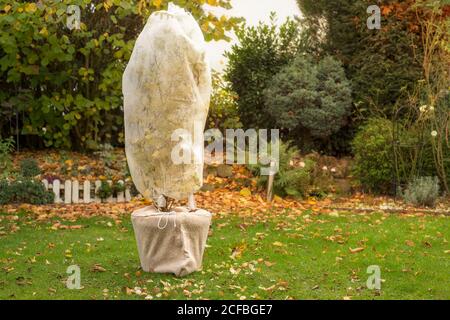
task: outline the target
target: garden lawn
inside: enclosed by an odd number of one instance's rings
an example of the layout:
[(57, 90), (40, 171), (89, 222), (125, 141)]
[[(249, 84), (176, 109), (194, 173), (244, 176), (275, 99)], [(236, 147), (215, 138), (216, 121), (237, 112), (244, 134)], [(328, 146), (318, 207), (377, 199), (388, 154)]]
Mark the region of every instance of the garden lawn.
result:
[[(346, 213), (327, 215), (306, 211), (301, 215), (268, 215), (264, 220), (231, 215), (214, 219), (203, 263), (203, 270), (182, 278), (177, 278), (171, 275), (149, 274), (141, 271), (133, 232), (129, 217), (125, 214), (120, 222), (106, 217), (85, 218), (70, 222), (53, 220), (37, 222), (33, 214), (22, 212), (15, 214), (0, 213), (0, 299), (289, 299), (450, 299), (450, 239), (449, 216), (404, 216), (375, 213), (366, 215)], [(67, 268), (71, 265), (79, 265), (81, 272), (81, 290), (66, 289)], [(372, 265), (380, 266), (382, 281), (380, 290), (367, 289), (367, 268)]]

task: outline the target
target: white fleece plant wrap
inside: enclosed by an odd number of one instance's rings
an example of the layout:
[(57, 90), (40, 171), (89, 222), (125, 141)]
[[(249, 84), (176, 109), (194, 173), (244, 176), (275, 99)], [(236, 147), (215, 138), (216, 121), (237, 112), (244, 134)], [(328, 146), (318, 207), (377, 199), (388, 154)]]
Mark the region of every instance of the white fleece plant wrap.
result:
[[(129, 62), (123, 75), (123, 83), (126, 155), (132, 178), (139, 192), (147, 199), (157, 199), (162, 195), (179, 200), (184, 199), (201, 188), (203, 177), (203, 132), (208, 112), (211, 90), (211, 72), (206, 56), (205, 41), (200, 28), (192, 15), (180, 8), (172, 5), (168, 11), (158, 11), (151, 15), (137, 40)], [(175, 164), (172, 159), (172, 151), (180, 143), (182, 135), (177, 135), (176, 129), (183, 129), (191, 134), (182, 147), (192, 155), (192, 162), (187, 164)], [(194, 124), (200, 127), (201, 136), (194, 140)]]

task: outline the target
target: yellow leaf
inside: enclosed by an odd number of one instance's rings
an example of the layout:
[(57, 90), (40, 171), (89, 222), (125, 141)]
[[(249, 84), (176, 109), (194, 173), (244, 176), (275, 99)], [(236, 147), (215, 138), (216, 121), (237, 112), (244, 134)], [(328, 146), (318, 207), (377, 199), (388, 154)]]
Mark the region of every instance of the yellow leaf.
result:
[(243, 188), (240, 192), (241, 195), (247, 197), (251, 196), (251, 192), (250, 189), (246, 188)]
[(68, 258), (72, 258), (72, 254), (70, 250), (67, 249), (65, 252), (65, 257)]
[(155, 7), (160, 8), (162, 1), (163, 0), (153, 0), (152, 2)]
[(276, 195), (275, 195), (273, 199), (274, 202), (278, 203), (282, 203), (283, 201), (284, 200), (280, 197)]
[(206, 22), (201, 25), (201, 29), (205, 32), (207, 32), (209, 29), (209, 22)]
[(207, 3), (212, 6), (216, 6), (217, 4), (217, 0), (207, 0)]
[(272, 244), (273, 246), (282, 247), (283, 245), (284, 244), (278, 241), (277, 241)]
[(43, 35), (45, 37), (49, 36), (48, 35), (48, 31), (46, 27), (44, 27), (40, 30), (39, 34)]
[(37, 7), (35, 3), (28, 3), (25, 7), (25, 11), (29, 13), (34, 13), (37, 9)]
[(237, 246), (232, 249), (232, 253), (230, 257), (230, 258), (234, 260), (241, 257), (246, 248), (246, 244), (244, 243)]
[(108, 0), (104, 2), (103, 5), (105, 9), (106, 12), (107, 10), (108, 12), (109, 8), (111, 8), (113, 4), (111, 0)]
[(11, 5), (8, 4), (4, 6), (3, 10), (7, 13), (8, 13), (11, 8)]

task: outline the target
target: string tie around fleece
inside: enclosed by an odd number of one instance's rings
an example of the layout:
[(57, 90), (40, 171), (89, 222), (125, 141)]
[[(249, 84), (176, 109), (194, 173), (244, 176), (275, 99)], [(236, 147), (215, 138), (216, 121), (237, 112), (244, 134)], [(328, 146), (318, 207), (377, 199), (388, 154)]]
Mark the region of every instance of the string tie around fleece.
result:
[[(162, 230), (166, 228), (168, 224), (169, 220), (169, 217), (172, 215), (176, 215), (176, 213), (174, 212), (164, 212), (160, 211), (160, 216), (158, 222), (158, 229)], [(162, 223), (163, 219), (165, 219), (165, 223), (164, 226), (161, 226), (161, 221)], [(174, 228), (176, 228), (176, 216), (174, 219)]]

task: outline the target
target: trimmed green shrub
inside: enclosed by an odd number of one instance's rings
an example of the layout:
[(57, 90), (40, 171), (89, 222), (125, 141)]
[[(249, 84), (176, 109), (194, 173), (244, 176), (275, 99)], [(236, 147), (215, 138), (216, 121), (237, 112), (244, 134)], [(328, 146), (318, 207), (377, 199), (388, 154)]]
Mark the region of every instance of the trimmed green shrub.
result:
[(102, 200), (104, 200), (111, 196), (117, 196), (118, 193), (121, 192), (125, 191), (126, 187), (125, 184), (117, 181), (109, 182), (105, 180), (101, 180), (101, 184), (96, 193), (97, 196)]
[(252, 128), (272, 128), (275, 122), (271, 114), (267, 112), (265, 100), (264, 91), (270, 84), (272, 78), (280, 69), (291, 61), (299, 51), (301, 46), (301, 35), (299, 26), (296, 21), (288, 20), (279, 27), (276, 25), (274, 16), (272, 16), (272, 20), (270, 24), (265, 24), (261, 23), (255, 27), (249, 27), (243, 28), (237, 32), (239, 42), (232, 47), (231, 51), (227, 53), (228, 63), (225, 73), (225, 79), (230, 82), (232, 91), (237, 93), (238, 97), (238, 108), (240, 120), (245, 129)]
[(316, 63), (309, 57), (298, 56), (274, 76), (268, 88), (264, 91), (267, 110), (272, 116), (278, 128), (289, 129), (289, 138), (293, 139), (300, 136), (300, 140), (308, 137), (326, 139), (343, 127), (346, 123), (351, 110), (351, 93), (350, 84), (346, 77), (340, 62), (331, 57), (327, 57)]
[(354, 155), (354, 159), (353, 174), (360, 183), (363, 188), (373, 192), (384, 193), (389, 193), (392, 188), (392, 183), (394, 179), (392, 135), (392, 122), (386, 119), (374, 118), (367, 122), (356, 135), (352, 143)]
[(104, 180), (102, 181), (100, 186), (96, 192), (96, 196), (98, 196), (102, 201), (113, 195), (113, 189), (111, 185), (108, 181)]
[(403, 197), (405, 201), (414, 205), (419, 205), (423, 206), (434, 207), (439, 196), (439, 189), (440, 191), (439, 183), (439, 179), (436, 177), (417, 177), (410, 181), (407, 187), (403, 194)]
[(54, 196), (53, 192), (46, 190), (43, 184), (39, 181), (34, 180), (30, 179), (26, 179), (22, 181), (15, 181), (9, 182), (5, 180), (0, 181), (0, 204), (17, 203), (42, 204), (49, 204), (54, 202)]
[(113, 182), (112, 188), (113, 194), (117, 196), (117, 193), (122, 192), (124, 192), (126, 188), (124, 183), (118, 182)]
[[(308, 194), (311, 181), (311, 173), (314, 167), (314, 161), (308, 159), (304, 161), (305, 165), (302, 167), (295, 167), (293, 164), (293, 160), (298, 157), (299, 153), (298, 148), (289, 146), (287, 143), (280, 143), (280, 151), (279, 168), (274, 178), (274, 194), (284, 197), (285, 196), (290, 196), (298, 198), (304, 197)], [(248, 165), (249, 168), (258, 179), (258, 185), (262, 187), (266, 187), (269, 176), (261, 175), (261, 165), (257, 165)]]
[(41, 174), (41, 171), (36, 160), (32, 158), (29, 158), (22, 160), (20, 164), (20, 172), (23, 177), (31, 178)]

